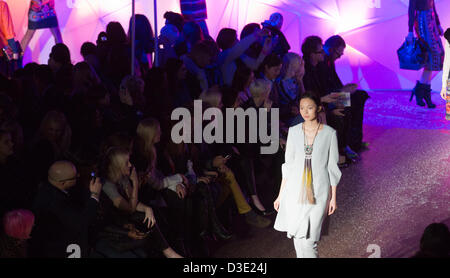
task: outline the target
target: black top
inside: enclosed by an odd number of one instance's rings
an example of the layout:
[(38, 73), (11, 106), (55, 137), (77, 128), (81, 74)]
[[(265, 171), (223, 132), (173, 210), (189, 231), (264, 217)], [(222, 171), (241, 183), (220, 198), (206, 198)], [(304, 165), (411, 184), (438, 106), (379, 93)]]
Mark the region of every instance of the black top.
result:
[(436, 11), (434, 0), (410, 0), (409, 5), (409, 32), (412, 32), (413, 30), (414, 23), (415, 19), (415, 15), (416, 11), (423, 11), (433, 9), (434, 11), (437, 26), (440, 26), (440, 22)]
[(66, 252), (67, 248), (70, 244), (79, 244), (81, 251), (81, 257), (87, 256), (89, 252), (88, 239), (88, 226), (93, 223), (96, 217), (98, 202), (90, 197), (85, 203), (83, 207), (79, 207), (70, 195), (64, 192), (47, 182), (41, 185), (33, 205), (33, 212), (35, 215), (35, 226), (31, 234), (29, 255), (32, 257), (68, 257), (70, 254)]

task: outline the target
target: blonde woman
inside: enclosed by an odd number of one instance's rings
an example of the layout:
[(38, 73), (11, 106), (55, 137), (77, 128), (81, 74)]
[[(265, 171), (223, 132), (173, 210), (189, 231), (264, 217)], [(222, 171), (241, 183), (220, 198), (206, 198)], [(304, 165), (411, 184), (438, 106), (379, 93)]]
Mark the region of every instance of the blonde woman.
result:
[(290, 52), (284, 55), (279, 81), (275, 84), (278, 86), (279, 97), (280, 115), (281, 121), (288, 127), (295, 125), (304, 121), (300, 114), (298, 106), (300, 97), (305, 91), (303, 83), (303, 78), (305, 71), (304, 62), (300, 55)]
[[(139, 180), (135, 168), (130, 162), (130, 152), (125, 148), (116, 147), (107, 151), (103, 158), (99, 168), (99, 175), (105, 179), (103, 187), (103, 191), (108, 198), (103, 198), (102, 201), (104, 225), (103, 229), (108, 230), (110, 225), (120, 223), (126, 230), (126, 235), (128, 239), (132, 241), (141, 240), (142, 244), (136, 246), (132, 243), (128, 246), (138, 247), (142, 247), (148, 250), (155, 250), (160, 251), (168, 258), (182, 258), (168, 244), (158, 228), (152, 208), (139, 201)], [(144, 218), (143, 223), (138, 223), (130, 216), (136, 212), (140, 212), (144, 214)]]

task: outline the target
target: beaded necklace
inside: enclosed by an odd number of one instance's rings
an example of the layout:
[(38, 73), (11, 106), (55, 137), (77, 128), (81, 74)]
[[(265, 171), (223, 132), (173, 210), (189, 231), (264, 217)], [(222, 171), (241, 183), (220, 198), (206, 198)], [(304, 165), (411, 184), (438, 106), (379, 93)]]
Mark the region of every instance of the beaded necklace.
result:
[(315, 204), (313, 189), (312, 172), (312, 164), (311, 162), (314, 142), (320, 128), (321, 123), (319, 122), (316, 132), (314, 136), (311, 145), (307, 144), (306, 131), (304, 123), (302, 127), (304, 135), (304, 148), (305, 156), (304, 169), (302, 177), (300, 197), (299, 202), (304, 203)]

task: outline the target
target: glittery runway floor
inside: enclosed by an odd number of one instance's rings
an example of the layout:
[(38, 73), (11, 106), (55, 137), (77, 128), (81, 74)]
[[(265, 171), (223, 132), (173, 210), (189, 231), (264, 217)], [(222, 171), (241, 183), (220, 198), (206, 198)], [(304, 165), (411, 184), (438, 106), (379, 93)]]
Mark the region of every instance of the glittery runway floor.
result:
[[(326, 225), (328, 232), (319, 243), (319, 257), (348, 258), (369, 257), (375, 252), (369, 249), (374, 245), (379, 246), (381, 257), (410, 257), (418, 250), (420, 238), (426, 226), (434, 222), (443, 222), (450, 226), (450, 122), (445, 120), (445, 103), (436, 92), (432, 94), (433, 103), (437, 104), (437, 109), (429, 109), (416, 106), (413, 102), (409, 103), (409, 94), (405, 92), (370, 92), (371, 97), (366, 104), (364, 123), (364, 141), (370, 142), (370, 149), (361, 154), (362, 160), (343, 170), (343, 176), (337, 191), (338, 209), (335, 214), (328, 218)], [(224, 258), (295, 258), (295, 253), (292, 241), (282, 233), (276, 231), (271, 227), (264, 229), (251, 229), (252, 237), (248, 239), (232, 239), (215, 251), (214, 256)]]

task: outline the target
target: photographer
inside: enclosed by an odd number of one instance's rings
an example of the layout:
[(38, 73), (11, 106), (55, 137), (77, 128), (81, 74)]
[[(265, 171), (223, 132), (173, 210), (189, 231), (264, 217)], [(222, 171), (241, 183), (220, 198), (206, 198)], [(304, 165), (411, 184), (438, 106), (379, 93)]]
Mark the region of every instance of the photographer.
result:
[(65, 161), (57, 161), (51, 165), (48, 171), (48, 181), (41, 185), (34, 203), (33, 209), (36, 219), (36, 225), (33, 230), (30, 242), (30, 251), (29, 255), (32, 257), (53, 257), (63, 258), (69, 255), (66, 251), (68, 246), (72, 244), (76, 244), (80, 247), (81, 257), (87, 257), (89, 254), (88, 239), (88, 228), (94, 222), (98, 206), (100, 193), (102, 188), (102, 184), (98, 178), (91, 180), (89, 186), (90, 196), (86, 201), (83, 207), (79, 207), (74, 200), (68, 190), (76, 185), (79, 175), (76, 168), (71, 162)]

